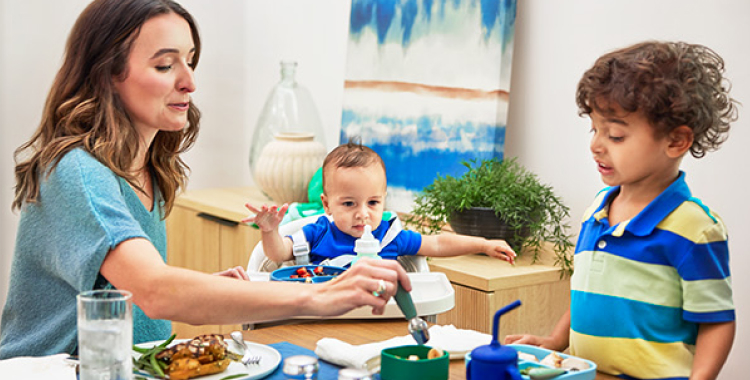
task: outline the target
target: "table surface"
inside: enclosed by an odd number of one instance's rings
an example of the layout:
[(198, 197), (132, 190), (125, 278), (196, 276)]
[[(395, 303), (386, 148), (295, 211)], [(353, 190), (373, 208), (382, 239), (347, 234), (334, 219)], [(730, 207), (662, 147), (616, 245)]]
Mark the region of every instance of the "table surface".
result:
[[(314, 351), (317, 341), (326, 337), (336, 338), (350, 344), (357, 345), (376, 342), (407, 334), (407, 323), (402, 320), (337, 320), (301, 321), (253, 330), (243, 331), (244, 338), (249, 341), (264, 344), (271, 344), (285, 341)], [(450, 373), (449, 380), (466, 380), (464, 360), (452, 360), (449, 369)], [(613, 376), (597, 373), (596, 380), (615, 380)]]

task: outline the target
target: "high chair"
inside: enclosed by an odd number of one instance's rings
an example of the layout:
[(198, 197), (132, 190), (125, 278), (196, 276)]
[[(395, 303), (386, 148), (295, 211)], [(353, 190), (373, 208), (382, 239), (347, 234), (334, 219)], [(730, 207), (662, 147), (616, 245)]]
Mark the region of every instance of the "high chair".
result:
[[(444, 312), (453, 308), (455, 304), (455, 297), (453, 288), (444, 273), (431, 272), (425, 256), (409, 255), (411, 256), (399, 256), (397, 260), (409, 274), (413, 286), (412, 295), (417, 310), (426, 321), (436, 323), (436, 314)], [(269, 273), (281, 267), (295, 265), (295, 261), (291, 260), (278, 264), (268, 259), (263, 250), (261, 241), (254, 248), (247, 265), (247, 271), (252, 281), (268, 281)], [(403, 318), (403, 314), (393, 300), (389, 300), (383, 315), (374, 315), (366, 308), (362, 308), (351, 311), (341, 316), (331, 318), (359, 319), (380, 318)], [(316, 221), (322, 215), (314, 215), (295, 220), (279, 227), (279, 233), (283, 236), (290, 236), (301, 230), (303, 226)], [(260, 324), (243, 324), (243, 329), (251, 330), (264, 325), (272, 325), (276, 322), (269, 322)]]
[[(295, 265), (294, 260), (287, 261), (280, 264), (275, 263), (267, 258), (263, 250), (262, 242), (260, 242), (254, 247), (247, 265), (247, 271), (250, 275), (261, 272), (271, 272), (281, 267), (286, 266)], [(430, 272), (428, 263), (427, 265), (426, 257), (414, 255), (412, 256), (399, 256), (397, 260), (404, 268), (408, 272)], [(281, 236), (289, 236), (302, 229), (302, 227), (317, 220), (322, 215), (314, 215), (298, 219), (279, 226), (279, 232)]]

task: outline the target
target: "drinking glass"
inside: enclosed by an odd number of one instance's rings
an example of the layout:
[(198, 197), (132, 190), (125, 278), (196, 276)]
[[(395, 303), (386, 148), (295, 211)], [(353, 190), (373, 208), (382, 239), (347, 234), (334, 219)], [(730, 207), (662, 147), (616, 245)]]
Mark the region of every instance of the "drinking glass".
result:
[(117, 290), (94, 290), (80, 293), (77, 298), (78, 347), (80, 363), (80, 380), (132, 380), (132, 361), (131, 357), (132, 343), (132, 295), (129, 291)]

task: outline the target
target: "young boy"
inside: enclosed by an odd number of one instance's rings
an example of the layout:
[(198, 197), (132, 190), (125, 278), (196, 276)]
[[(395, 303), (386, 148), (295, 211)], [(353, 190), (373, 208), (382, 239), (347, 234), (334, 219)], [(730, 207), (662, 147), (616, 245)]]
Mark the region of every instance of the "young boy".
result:
[(582, 76), (577, 91), (579, 114), (590, 116), (593, 133), (590, 148), (603, 182), (610, 187), (600, 192), (585, 215), (575, 252), (575, 271), (571, 279), (571, 307), (549, 337), (508, 335), (505, 343), (527, 343), (561, 351), (569, 346), (571, 354), (595, 361), (599, 370), (626, 379), (715, 379), (731, 349), (735, 328), (726, 228), (719, 217), (690, 193), (679, 165), (687, 151), (698, 159), (710, 150), (716, 150), (726, 137), (730, 122), (736, 120), (736, 109), (723, 80), (724, 62), (718, 55), (704, 46), (681, 43), (645, 42), (604, 55)]
[[(323, 165), (323, 192), (321, 199), (327, 216), (321, 216), (316, 222), (303, 227), (304, 239), (309, 245), (311, 263), (317, 264), (326, 259), (331, 259), (345, 254), (354, 255), (355, 240), (363, 235), (365, 225), (369, 225), (375, 238), (382, 242), (387, 239), (379, 254), (382, 258), (395, 259), (400, 255), (444, 256), (456, 256), (477, 253), (483, 253), (513, 263), (516, 254), (504, 240), (489, 240), (482, 238), (455, 234), (423, 235), (413, 231), (401, 230), (398, 219), (383, 220), (386, 186), (385, 166), (380, 156), (370, 148), (351, 141), (337, 147), (326, 156)], [(269, 259), (277, 263), (293, 259), (293, 239), (288, 236), (281, 236), (278, 231), (279, 224), (288, 208), (286, 204), (280, 207), (264, 205), (259, 209), (249, 204), (245, 206), (256, 214), (243, 222), (254, 222), (261, 229), (263, 249)]]

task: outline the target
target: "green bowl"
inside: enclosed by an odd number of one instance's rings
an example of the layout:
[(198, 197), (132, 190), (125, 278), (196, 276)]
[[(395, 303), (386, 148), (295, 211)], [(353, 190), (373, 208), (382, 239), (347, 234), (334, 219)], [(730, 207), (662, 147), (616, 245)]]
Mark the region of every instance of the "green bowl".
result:
[[(426, 359), (431, 347), (422, 345), (408, 345), (385, 349), (381, 351), (381, 371), (380, 376), (382, 380), (411, 380), (415, 379), (426, 380), (447, 380), (449, 376), (449, 355), (447, 351), (444, 351), (442, 356), (434, 359)], [(419, 360), (408, 360), (407, 358), (412, 355), (419, 356)]]

